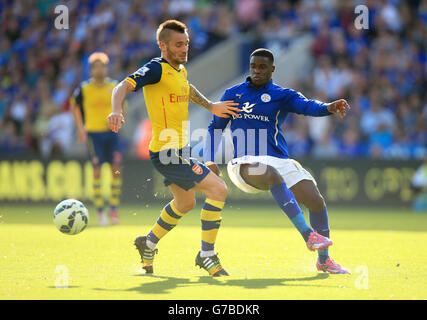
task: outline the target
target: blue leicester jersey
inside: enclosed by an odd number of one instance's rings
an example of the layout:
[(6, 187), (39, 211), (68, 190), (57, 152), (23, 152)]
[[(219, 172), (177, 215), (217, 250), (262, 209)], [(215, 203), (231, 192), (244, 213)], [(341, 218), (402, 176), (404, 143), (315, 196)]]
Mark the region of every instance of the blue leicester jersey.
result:
[(245, 82), (228, 89), (224, 93), (221, 100), (233, 100), (238, 103), (241, 110), (238, 117), (222, 118), (214, 116), (208, 128), (208, 133), (205, 140), (204, 155), (204, 162), (214, 161), (214, 157), (221, 140), (222, 132), (231, 120), (230, 127), (234, 149), (234, 158), (246, 155), (267, 155), (280, 158), (289, 158), (288, 148), (281, 127), (288, 113), (294, 113), (318, 117), (331, 115), (327, 108), (327, 104), (314, 100), (308, 99), (297, 91), (274, 84), (272, 80), (258, 89), (252, 84), (249, 76)]

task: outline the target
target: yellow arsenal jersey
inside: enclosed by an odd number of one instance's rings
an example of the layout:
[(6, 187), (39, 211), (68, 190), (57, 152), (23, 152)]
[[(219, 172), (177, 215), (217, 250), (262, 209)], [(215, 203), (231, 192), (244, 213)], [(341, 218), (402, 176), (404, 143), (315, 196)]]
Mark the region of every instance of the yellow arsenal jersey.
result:
[(108, 127), (107, 120), (108, 115), (112, 112), (111, 100), (112, 90), (117, 85), (117, 81), (107, 78), (103, 86), (96, 85), (90, 80), (82, 82), (81, 84), (74, 92), (71, 99), (81, 108), (86, 130), (89, 132), (101, 132), (110, 131)]
[(173, 148), (180, 149), (187, 145), (187, 130), (188, 112), (189, 94), (190, 88), (187, 79), (187, 72), (184, 66), (181, 65), (179, 69), (175, 69), (164, 58), (155, 58), (146, 64), (124, 80), (132, 85), (135, 92), (142, 87), (149, 117), (152, 127), (152, 137), (149, 148), (152, 152), (158, 152), (163, 149), (169, 149)]

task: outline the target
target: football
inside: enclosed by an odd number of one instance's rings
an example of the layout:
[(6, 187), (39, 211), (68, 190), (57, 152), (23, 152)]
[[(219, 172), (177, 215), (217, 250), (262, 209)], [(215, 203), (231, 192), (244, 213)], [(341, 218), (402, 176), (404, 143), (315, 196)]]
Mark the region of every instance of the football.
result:
[(56, 207), (54, 211), (54, 222), (58, 230), (66, 234), (70, 235), (74, 235), (79, 233), (83, 231), (87, 226), (89, 219), (89, 214), (87, 209), (82, 202), (74, 199), (67, 199), (60, 202)]

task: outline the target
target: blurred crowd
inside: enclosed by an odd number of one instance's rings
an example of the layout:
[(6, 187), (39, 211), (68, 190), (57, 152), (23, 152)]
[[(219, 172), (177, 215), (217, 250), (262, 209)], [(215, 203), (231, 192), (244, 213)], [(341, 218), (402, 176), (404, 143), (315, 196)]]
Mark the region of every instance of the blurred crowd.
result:
[[(54, 0), (34, 0), (22, 1), (0, 0), (0, 154), (14, 154), (30, 153), (47, 156), (57, 153), (62, 154), (72, 153), (71, 147), (74, 139), (73, 121), (69, 112), (69, 98), (76, 86), (83, 80), (88, 79), (90, 72), (87, 59), (93, 51), (104, 51), (110, 56), (110, 66), (109, 75), (115, 79), (121, 79), (160, 53), (155, 38), (158, 25), (166, 19), (173, 18), (184, 21), (190, 29), (191, 44), (190, 59), (228, 37), (234, 26), (231, 12), (225, 2), (221, 1), (163, 0), (130, 0), (124, 1), (102, 0), (71, 0), (59, 2)], [(68, 9), (70, 29), (56, 29), (54, 23), (60, 12), (54, 13), (57, 4), (65, 4)]]
[(170, 18), (182, 20), (189, 26), (191, 44), (189, 58), (194, 57), (227, 38), (247, 33), (264, 46), (273, 50), (282, 47), (304, 32), (310, 32), (315, 39), (311, 49), (315, 62), (314, 71), (293, 87), (308, 97), (326, 101), (344, 98), (348, 100), (352, 108), (347, 120), (341, 121), (331, 117), (313, 119), (293, 115), (286, 121), (284, 131), (293, 157), (307, 156), (324, 157), (344, 156), (349, 157), (368, 156), (386, 158), (421, 158), (426, 154), (427, 134), (426, 74), (427, 70), (426, 42), (427, 36), (427, 0), (412, 1), (388, 0), (362, 1), (369, 9), (369, 29), (357, 30), (354, 26), (354, 7), (361, 1), (315, 0), (227, 0), (219, 1), (197, 0), (128, 0), (124, 1), (102, 0), (72, 0), (60, 2), (68, 7), (70, 29), (59, 30), (54, 27), (56, 0), (34, 0), (22, 1), (0, 0), (0, 154), (31, 153), (44, 156), (56, 153), (69, 153), (74, 139), (73, 121), (69, 112), (69, 97), (76, 86), (89, 76), (88, 56), (95, 51), (104, 51), (110, 56), (110, 77), (121, 79), (158, 54), (155, 32), (159, 23)]
[(369, 8), (368, 28), (359, 30), (354, 25), (354, 8), (360, 1), (300, 1), (293, 5), (287, 1), (282, 2), (282, 14), (271, 19), (283, 19), (282, 27), (286, 30), (308, 30), (316, 37), (311, 49), (315, 62), (313, 73), (295, 85), (306, 97), (328, 102), (343, 98), (347, 99), (352, 108), (344, 122), (336, 117), (312, 118), (297, 116), (291, 117), (284, 125), (284, 131), (293, 157), (312, 156), (319, 158), (353, 157), (392, 158), (412, 158), (423, 159), (427, 152), (427, 1), (413, 1), (383, 0), (362, 2)]

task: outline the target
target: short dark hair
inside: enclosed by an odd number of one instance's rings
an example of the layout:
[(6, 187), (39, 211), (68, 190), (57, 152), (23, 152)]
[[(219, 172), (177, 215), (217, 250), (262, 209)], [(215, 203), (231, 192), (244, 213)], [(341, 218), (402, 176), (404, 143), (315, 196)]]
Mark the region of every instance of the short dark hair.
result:
[(170, 31), (175, 31), (181, 33), (183, 33), (187, 31), (187, 26), (183, 23), (177, 20), (167, 20), (159, 25), (156, 35), (158, 43), (160, 41), (167, 42), (169, 39), (170, 35)]
[(251, 53), (250, 58), (252, 58), (252, 56), (258, 56), (267, 57), (272, 64), (274, 63), (274, 56), (272, 52), (272, 51), (269, 50), (264, 48), (260, 48), (255, 50)]

